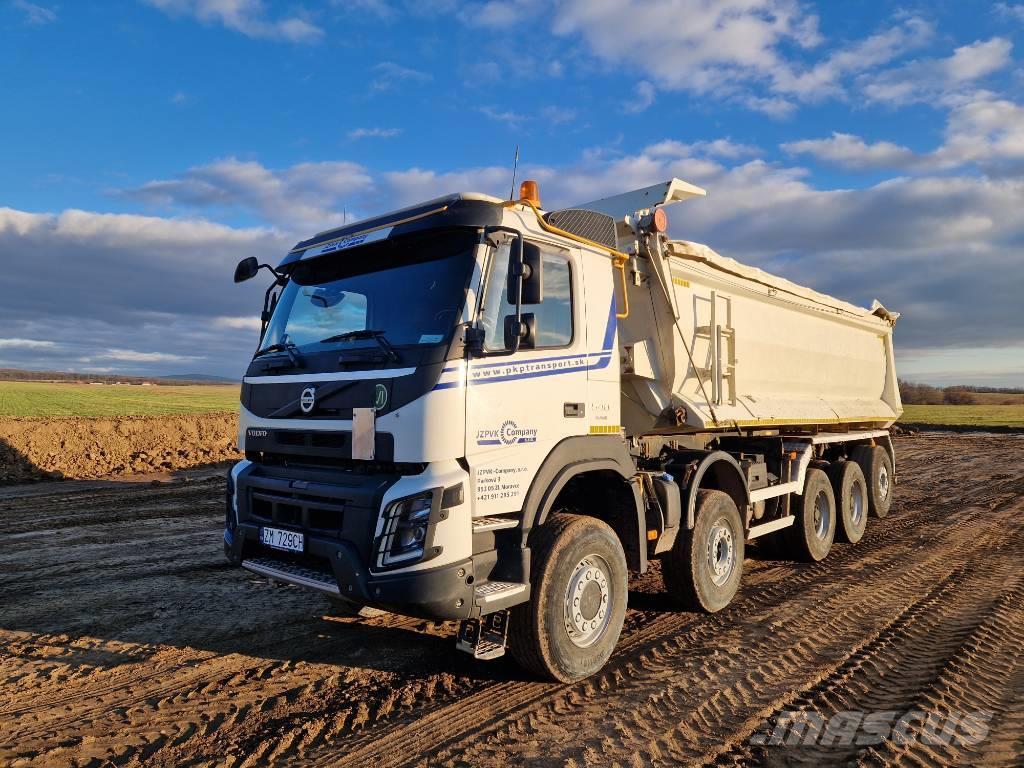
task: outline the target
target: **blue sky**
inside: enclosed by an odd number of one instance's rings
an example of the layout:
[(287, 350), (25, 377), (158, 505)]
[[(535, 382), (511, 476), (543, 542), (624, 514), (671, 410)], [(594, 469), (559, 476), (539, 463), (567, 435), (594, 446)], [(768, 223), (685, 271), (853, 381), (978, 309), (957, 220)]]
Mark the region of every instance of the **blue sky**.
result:
[(862, 304), (876, 298), (905, 314), (896, 328), (902, 375), (928, 381), (1024, 385), (1024, 220), (1024, 74), (1024, 3), (804, 3), (793, 0), (568, 0), (260, 2), (256, 0), (125, 0), (102, 3), (0, 0), (0, 89), (7, 119), (0, 122), (0, 288), (9, 299), (1, 307), (0, 366), (150, 373), (196, 371), (236, 375), (251, 350), (259, 290), (229, 284), (233, 262), (249, 253), (272, 259), (301, 237), (336, 223), (464, 188), (507, 195), (513, 146), (520, 143), (523, 173), (540, 179), (545, 201), (551, 208), (678, 176), (708, 188), (709, 198), (674, 208), (671, 233)]

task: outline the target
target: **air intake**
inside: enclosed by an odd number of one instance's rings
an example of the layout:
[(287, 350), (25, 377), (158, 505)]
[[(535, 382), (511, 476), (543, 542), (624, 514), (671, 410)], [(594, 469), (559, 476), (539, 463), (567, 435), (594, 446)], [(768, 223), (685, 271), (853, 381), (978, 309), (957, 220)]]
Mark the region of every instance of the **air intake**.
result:
[(564, 209), (546, 214), (545, 219), (550, 225), (601, 244), (613, 249), (617, 249), (616, 228), (614, 219), (609, 215), (584, 209)]

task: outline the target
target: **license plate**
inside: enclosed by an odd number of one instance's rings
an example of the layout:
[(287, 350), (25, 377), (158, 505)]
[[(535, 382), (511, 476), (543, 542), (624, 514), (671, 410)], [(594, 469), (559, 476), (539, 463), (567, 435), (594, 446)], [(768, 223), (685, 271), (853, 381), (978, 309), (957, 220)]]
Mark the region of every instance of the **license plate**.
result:
[(260, 535), (261, 543), (266, 546), (285, 551), (300, 552), (304, 552), (304, 534), (292, 531), (281, 529), (264, 527), (260, 529)]

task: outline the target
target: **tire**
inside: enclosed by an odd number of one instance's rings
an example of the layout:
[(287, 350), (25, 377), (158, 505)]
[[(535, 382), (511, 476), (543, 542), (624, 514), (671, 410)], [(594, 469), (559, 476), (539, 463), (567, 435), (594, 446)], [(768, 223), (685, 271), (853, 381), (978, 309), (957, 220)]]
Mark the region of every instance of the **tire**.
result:
[(868, 498), (867, 485), (862, 471), (856, 461), (841, 461), (831, 464), (827, 473), (832, 486), (838, 512), (838, 524), (836, 535), (839, 540), (855, 544), (862, 538), (866, 529), (868, 513)]
[(603, 667), (616, 646), (624, 620), (628, 596), (626, 559), (619, 539), (609, 525), (595, 518), (565, 513), (556, 513), (531, 535), (532, 573), (530, 602), (513, 608), (509, 628), (509, 648), (514, 659), (525, 669), (541, 677), (564, 683), (580, 680), (593, 674)]
[(664, 583), (671, 598), (683, 608), (714, 613), (729, 605), (737, 590), (742, 576), (745, 550), (745, 531), (736, 504), (728, 494), (717, 490), (699, 490), (697, 494), (694, 530), (680, 532), (672, 549), (662, 558), (662, 571)]
[(819, 469), (811, 468), (807, 470), (803, 494), (792, 498), (791, 505), (796, 519), (793, 525), (784, 531), (787, 535), (790, 552), (795, 559), (810, 561), (819, 561), (824, 559), (830, 551), (835, 535), (837, 525), (836, 505), (832, 486), (825, 472)]
[(852, 452), (851, 457), (860, 467), (864, 475), (868, 489), (869, 513), (882, 520), (889, 514), (894, 490), (892, 461), (887, 451), (879, 446), (857, 446)]

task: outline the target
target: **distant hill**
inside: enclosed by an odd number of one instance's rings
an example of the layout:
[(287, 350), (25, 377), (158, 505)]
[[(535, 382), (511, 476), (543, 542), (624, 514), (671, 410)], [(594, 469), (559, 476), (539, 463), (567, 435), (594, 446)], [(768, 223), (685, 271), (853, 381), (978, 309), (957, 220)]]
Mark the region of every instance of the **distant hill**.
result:
[(117, 375), (80, 372), (50, 371), (31, 371), (9, 368), (0, 368), (0, 381), (36, 381), (78, 383), (92, 383), (97, 382), (107, 384), (121, 383), (126, 384), (201, 384), (217, 385), (224, 384), (236, 384), (237, 380), (213, 375), (196, 373), (158, 376)]

